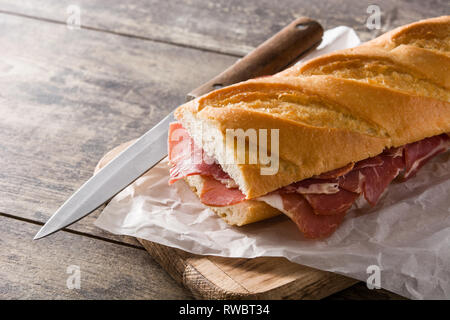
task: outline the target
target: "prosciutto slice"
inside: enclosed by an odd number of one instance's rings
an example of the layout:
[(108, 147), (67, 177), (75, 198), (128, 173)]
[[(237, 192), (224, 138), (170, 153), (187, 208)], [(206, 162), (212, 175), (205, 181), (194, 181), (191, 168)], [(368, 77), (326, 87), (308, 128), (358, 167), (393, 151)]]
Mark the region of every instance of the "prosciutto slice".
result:
[[(303, 195), (313, 209), (314, 213), (320, 215), (332, 215), (341, 213), (348, 210), (359, 195), (360, 194), (355, 193), (339, 188), (339, 179), (324, 179), (312, 178), (296, 182), (279, 190), (283, 193), (297, 193)], [(340, 172), (348, 172), (344, 170)]]
[(226, 206), (236, 204), (245, 200), (245, 196), (236, 186), (234, 182), (228, 174), (224, 172), (221, 166), (210, 157), (200, 148), (196, 147), (193, 140), (188, 134), (186, 130), (182, 127), (180, 123), (171, 123), (169, 129), (169, 152), (170, 176), (169, 185), (177, 181), (188, 176), (195, 175), (201, 175), (203, 178), (202, 190), (200, 190), (200, 199), (202, 203), (212, 206)]
[(322, 179), (334, 179), (339, 177), (351, 171), (353, 168), (355, 164), (354, 163), (350, 163), (345, 166), (334, 170), (333, 170), (323, 173), (317, 176), (315, 176), (315, 178)]
[(337, 214), (344, 213), (352, 206), (355, 200), (359, 197), (358, 193), (351, 192), (344, 189), (340, 189), (340, 191), (334, 194), (304, 194), (304, 196), (309, 203), (313, 209), (315, 214), (320, 215), (333, 215)]
[(432, 158), (438, 154), (446, 151), (450, 146), (450, 138), (446, 133), (441, 135), (435, 136), (424, 139), (420, 141), (405, 145), (404, 150), (405, 168), (405, 172), (403, 176), (403, 180), (406, 180), (414, 176), (420, 168)]
[(354, 170), (339, 178), (339, 187), (345, 190), (359, 194), (363, 192), (363, 188), (365, 180), (365, 177), (361, 171), (362, 170)]
[(295, 192), (303, 194), (333, 194), (339, 192), (339, 181), (336, 179), (318, 179), (312, 178), (310, 179), (306, 179), (298, 182), (292, 183), (292, 184), (282, 188), (283, 191), (289, 193)]
[(360, 161), (355, 164), (354, 169), (356, 170), (365, 168), (376, 167), (383, 165), (383, 160), (380, 156), (376, 156), (374, 157), (368, 158)]
[(345, 215), (345, 211), (341, 213), (333, 215), (319, 215), (315, 214), (313, 209), (303, 195), (295, 193), (279, 193), (282, 200), (283, 207), (283, 211), (295, 222), (297, 226), (306, 238), (315, 239), (327, 237), (333, 233), (342, 222)]
[(383, 161), (383, 165), (375, 167), (370, 167), (361, 169), (361, 172), (364, 177), (363, 194), (366, 200), (373, 206), (375, 206), (383, 192), (388, 186), (397, 176), (404, 167), (403, 160), (401, 157), (396, 158), (389, 156), (379, 156)]
[(226, 184), (233, 182), (231, 178), (214, 159), (210, 157), (200, 148), (196, 147), (193, 140), (182, 126), (180, 123), (171, 123), (169, 127), (169, 152), (168, 152), (170, 168), (169, 170), (170, 174), (169, 185), (187, 176), (196, 175), (211, 176), (215, 179)]
[[(450, 146), (450, 138), (446, 133), (400, 147), (386, 150), (381, 154), (322, 174), (317, 176), (290, 184), (256, 200), (263, 201), (283, 212), (291, 218), (307, 238), (321, 238), (329, 236), (337, 228), (356, 199), (362, 194), (369, 203), (374, 206), (388, 186), (402, 171), (404, 180), (411, 178), (428, 161), (436, 155), (447, 150)], [(203, 179), (202, 188), (199, 192), (201, 203), (212, 206), (226, 206), (236, 204), (245, 200), (245, 196), (237, 187), (235, 183), (216, 161), (207, 155), (201, 148), (197, 148), (193, 140), (179, 123), (171, 123), (169, 131), (169, 144), (170, 184), (189, 175), (201, 175)]]
[(239, 189), (235, 188), (227, 188), (224, 184), (217, 180), (211, 177), (205, 176), (203, 180), (203, 184), (202, 189), (200, 192), (200, 201), (207, 205), (220, 207), (221, 206), (226, 206), (236, 204), (241, 202), (245, 200), (245, 196)]
[(354, 170), (339, 178), (339, 185), (341, 188), (351, 192), (362, 193), (367, 201), (373, 206), (377, 203), (382, 194), (387, 187), (397, 176), (404, 167), (403, 159), (404, 158), (390, 154), (385, 155), (381, 155), (364, 161), (364, 164), (357, 164)]

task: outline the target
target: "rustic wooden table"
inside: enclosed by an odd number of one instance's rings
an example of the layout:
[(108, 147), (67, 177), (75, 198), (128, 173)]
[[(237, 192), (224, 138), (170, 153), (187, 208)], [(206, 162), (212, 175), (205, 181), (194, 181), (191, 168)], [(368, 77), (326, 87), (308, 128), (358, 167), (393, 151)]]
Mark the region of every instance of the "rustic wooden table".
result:
[[(96, 163), (106, 151), (123, 142), (138, 137), (184, 100), (186, 92), (217, 74), (296, 17), (306, 15), (319, 20), (325, 28), (346, 25), (355, 28), (362, 39), (367, 40), (391, 28), (423, 18), (449, 13), (449, 1), (376, 1), (382, 12), (382, 30), (371, 31), (366, 28), (367, 8), (371, 1), (242, 0), (148, 0), (111, 1), (101, 0), (0, 0), (0, 289), (0, 298), (39, 299), (78, 298), (101, 299), (191, 299), (190, 293), (172, 280), (134, 239), (112, 235), (92, 226), (98, 212), (91, 215), (62, 232), (36, 242), (32, 241), (34, 234), (66, 198), (91, 176)], [(369, 290), (360, 283), (329, 298), (333, 299), (349, 299), (400, 298), (384, 290)], [(68, 289), (67, 282), (71, 266), (79, 266), (81, 273), (81, 289)], [(76, 22), (76, 9), (80, 9), (81, 29), (67, 27), (67, 21)]]

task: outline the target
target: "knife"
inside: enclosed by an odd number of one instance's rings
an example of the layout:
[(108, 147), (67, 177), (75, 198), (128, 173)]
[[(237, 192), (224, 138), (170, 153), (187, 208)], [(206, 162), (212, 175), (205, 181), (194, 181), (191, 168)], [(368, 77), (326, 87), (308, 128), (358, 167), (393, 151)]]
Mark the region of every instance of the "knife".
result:
[[(172, 112), (106, 165), (85, 183), (59, 208), (34, 237), (35, 240), (45, 237), (70, 225), (94, 211), (129, 185), (167, 156), (167, 144), (169, 123), (176, 121)], [(319, 23), (306, 17), (302, 17), (295, 20), (216, 77), (189, 93), (186, 99), (191, 100), (216, 89), (249, 79), (273, 74), (282, 70), (319, 44), (323, 34), (323, 30)]]

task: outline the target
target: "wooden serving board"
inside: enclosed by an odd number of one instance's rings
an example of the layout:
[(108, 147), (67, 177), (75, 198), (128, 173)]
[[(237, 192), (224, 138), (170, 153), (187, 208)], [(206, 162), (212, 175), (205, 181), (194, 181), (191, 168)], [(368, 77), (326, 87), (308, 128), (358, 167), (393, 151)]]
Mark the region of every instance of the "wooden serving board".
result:
[(336, 274), (322, 271), (293, 263), (284, 258), (263, 257), (250, 259), (240, 258), (227, 258), (215, 256), (200, 256), (145, 240), (138, 239), (154, 259), (178, 282), (182, 284), (190, 290), (196, 298), (201, 299), (320, 299), (342, 290), (356, 283), (358, 281)]
[[(196, 298), (201, 299), (321, 299), (351, 286), (359, 281), (344, 276), (319, 270), (293, 263), (284, 258), (264, 257), (251, 259), (241, 258), (228, 258), (213, 256), (203, 256), (190, 253), (177, 249), (141, 239), (137, 239), (157, 262), (179, 283), (188, 288)], [(112, 150), (102, 158), (97, 166), (97, 170), (103, 166), (129, 145), (131, 141)]]

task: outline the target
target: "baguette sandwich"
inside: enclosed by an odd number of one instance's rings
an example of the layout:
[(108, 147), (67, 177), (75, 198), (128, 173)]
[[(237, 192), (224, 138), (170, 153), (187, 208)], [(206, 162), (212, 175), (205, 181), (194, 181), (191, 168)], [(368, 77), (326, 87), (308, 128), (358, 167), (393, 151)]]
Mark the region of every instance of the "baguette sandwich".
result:
[(175, 112), (176, 122), (171, 124), (169, 131), (169, 144), (170, 184), (183, 178), (204, 204), (208, 206), (229, 224), (240, 226), (284, 214), (292, 219), (306, 238), (325, 238), (334, 232), (358, 197), (362, 196), (374, 207), (393, 180), (404, 181), (412, 178), (427, 161), (450, 147), (450, 49), (450, 15), (417, 22), (398, 28), (358, 47), (335, 52), (289, 68), (275, 75), (246, 81), (212, 92), (180, 106)]

